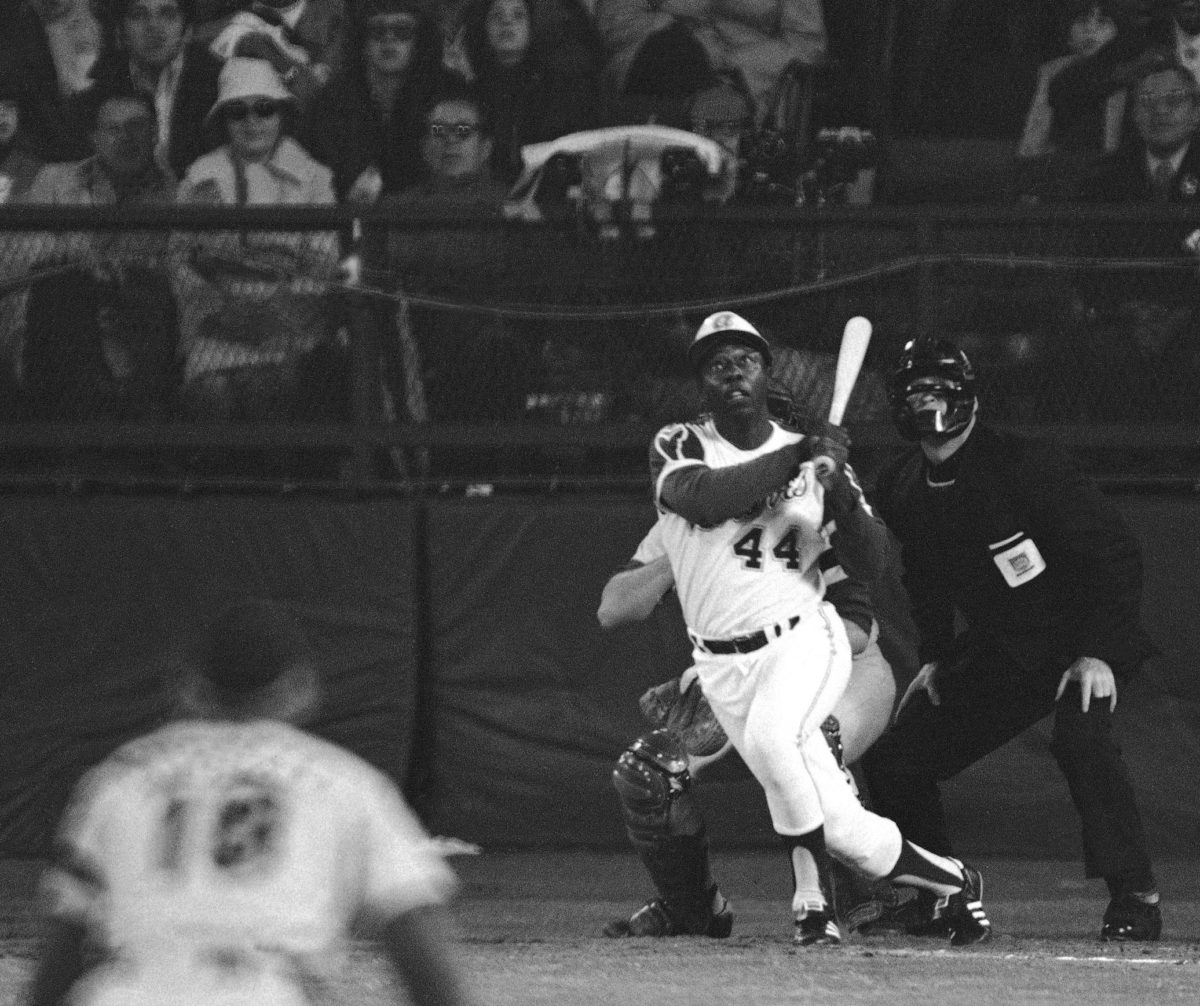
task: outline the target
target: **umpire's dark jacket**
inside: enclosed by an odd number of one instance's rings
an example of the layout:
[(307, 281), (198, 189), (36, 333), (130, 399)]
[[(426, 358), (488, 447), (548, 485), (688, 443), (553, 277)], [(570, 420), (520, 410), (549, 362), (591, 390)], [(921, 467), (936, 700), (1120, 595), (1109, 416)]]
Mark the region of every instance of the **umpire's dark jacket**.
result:
[(927, 481), (928, 464), (918, 445), (884, 468), (876, 484), (875, 505), (902, 545), (906, 584), (921, 637), (920, 661), (947, 660), (957, 651), (954, 610), (960, 611), (975, 645), (998, 649), (1021, 670), (1061, 669), (1081, 654), (1106, 660), (1118, 675), (1132, 671), (1156, 649), (1140, 623), (1142, 564), (1139, 545), (1113, 506), (1065, 453), (1049, 442), (1000, 433), (978, 424), (956, 455), (953, 484), (936, 488)]

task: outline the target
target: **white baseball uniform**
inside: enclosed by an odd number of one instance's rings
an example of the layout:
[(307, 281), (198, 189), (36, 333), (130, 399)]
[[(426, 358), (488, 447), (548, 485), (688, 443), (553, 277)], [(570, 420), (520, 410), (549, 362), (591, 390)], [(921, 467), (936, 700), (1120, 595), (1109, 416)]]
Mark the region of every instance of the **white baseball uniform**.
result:
[(397, 790), (383, 774), (349, 752), (278, 721), (174, 723), (124, 746), (82, 780), (59, 829), (59, 858), (43, 880), (50, 914), (83, 924), (108, 954), (105, 963), (79, 981), (69, 1002), (89, 1006), (301, 1006), (336, 962), (341, 940), (355, 920), (384, 922), (408, 910), (445, 901), (457, 880)]
[(760, 447), (746, 452), (727, 442), (710, 419), (665, 427), (656, 435), (650, 457), (662, 537), (693, 646), (693, 658), (705, 695), (722, 727), (765, 791), (775, 831), (783, 835), (803, 835), (824, 824), (829, 852), (873, 877), (884, 876), (897, 860), (902, 840), (894, 823), (865, 811), (850, 790), (819, 728), (849, 682), (851, 657), (843, 622), (825, 597), (818, 559), (830, 543), (824, 523), (824, 491), (811, 462), (802, 464), (793, 479), (742, 516), (703, 528), (672, 512), (662, 499), (663, 485), (672, 473), (690, 466), (724, 467), (745, 463), (803, 438), (773, 422), (771, 435)]

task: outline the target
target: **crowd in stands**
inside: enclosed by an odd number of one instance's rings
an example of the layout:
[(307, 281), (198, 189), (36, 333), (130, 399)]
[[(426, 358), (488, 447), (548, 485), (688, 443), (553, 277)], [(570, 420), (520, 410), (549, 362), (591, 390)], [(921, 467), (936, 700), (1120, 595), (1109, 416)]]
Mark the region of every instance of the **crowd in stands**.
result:
[[(975, 71), (977, 81), (1017, 59), (1034, 67), (1028, 88), (1007, 87), (1023, 106), (1009, 138), (1020, 172), (1016, 195), (1031, 200), (1196, 200), (1200, 175), (1189, 146), (1200, 117), (1200, 0), (1080, 0), (998, 5), (972, 0), (532, 0), (3, 0), (0, 39), (0, 202), (53, 204), (374, 205), (423, 208), (471, 206), (499, 213), (527, 178), (528, 151), (541, 149), (543, 176), (563, 168), (544, 146), (583, 132), (654, 123), (698, 136), (690, 152), (720, 162), (719, 185), (696, 184), (696, 162), (655, 162), (650, 199), (676, 188), (722, 202), (739, 199), (803, 201), (817, 183), (793, 155), (817, 136), (787, 136), (797, 88), (821, 74), (858, 73), (824, 111), (833, 124), (882, 128), (916, 114), (906, 104), (878, 123), (863, 103), (873, 69), (891, 72), (893, 104), (925, 97), (926, 125), (944, 112), (953, 60), (930, 40), (963, 38), (1002, 18), (1010, 50)], [(313, 407), (345, 373), (344, 316), (327, 291), (344, 269), (345, 235), (241, 231), (150, 240), (143, 234), (28, 234), (4, 263), (33, 277), (26, 289), (0, 289), (0, 338), (13, 379), (33, 402), (68, 401), (79, 416), (108, 403), (127, 419), (169, 412), (198, 420), (330, 415)], [(874, 155), (857, 131), (849, 144), (838, 149), (857, 151), (838, 178), (844, 197)], [(485, 323), (456, 336), (484, 354), (506, 344)], [(448, 374), (429, 339), (425, 378), (435, 385)], [(612, 178), (629, 176), (619, 159), (594, 186), (603, 201)], [(399, 397), (416, 419), (423, 414), (409, 379)], [(81, 345), (80, 329), (92, 333), (90, 357), (64, 347)], [(1172, 254), (1199, 244), (1188, 234), (1170, 241)], [(157, 367), (167, 379), (143, 380), (143, 370)], [(389, 249), (393, 265), (414, 248)]]

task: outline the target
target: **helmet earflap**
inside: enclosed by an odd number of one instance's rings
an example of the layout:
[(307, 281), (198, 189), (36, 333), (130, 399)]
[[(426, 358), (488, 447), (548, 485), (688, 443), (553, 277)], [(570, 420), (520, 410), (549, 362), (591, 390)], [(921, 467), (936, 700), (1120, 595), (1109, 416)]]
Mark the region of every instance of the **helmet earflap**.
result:
[[(912, 340), (906, 345), (896, 368), (890, 378), (888, 389), (892, 418), (902, 436), (910, 440), (933, 439), (948, 440), (962, 432), (970, 423), (977, 405), (974, 368), (964, 352), (950, 341), (926, 336)], [(918, 384), (934, 392), (946, 405), (945, 411), (914, 408), (909, 400)]]

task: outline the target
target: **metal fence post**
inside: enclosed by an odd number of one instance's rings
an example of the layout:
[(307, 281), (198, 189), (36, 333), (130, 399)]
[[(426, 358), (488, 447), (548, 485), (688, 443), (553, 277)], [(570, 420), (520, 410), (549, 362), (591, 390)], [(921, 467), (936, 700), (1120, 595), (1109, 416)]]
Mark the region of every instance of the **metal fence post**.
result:
[(381, 248), (386, 250), (386, 234), (379, 229), (356, 218), (352, 223), (351, 238), (351, 256), (358, 259), (359, 276), (350, 285), (349, 303), (350, 353), (350, 422), (356, 432), (351, 448), (350, 464), (344, 476), (353, 488), (368, 488), (375, 479), (375, 445), (369, 431), (383, 422), (384, 411), (382, 405), (383, 379), (378, 313), (369, 293), (357, 289), (363, 276), (376, 276), (382, 274), (377, 264)]

